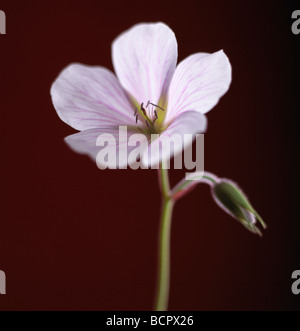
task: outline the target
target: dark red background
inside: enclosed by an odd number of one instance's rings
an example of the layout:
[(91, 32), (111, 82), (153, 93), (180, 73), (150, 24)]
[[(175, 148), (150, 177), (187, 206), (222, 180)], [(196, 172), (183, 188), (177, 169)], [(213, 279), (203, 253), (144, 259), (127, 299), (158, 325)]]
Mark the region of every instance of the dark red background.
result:
[[(63, 138), (75, 131), (59, 120), (52, 105), (49, 90), (51, 84), (61, 69), (73, 61), (112, 68), (110, 47), (112, 40), (121, 32), (139, 22), (164, 21), (175, 31), (179, 46), (179, 60), (198, 51), (213, 52), (223, 48), (229, 57), (233, 68), (233, 80), (230, 90), (208, 115), (209, 126), (205, 138), (205, 169), (221, 176), (231, 178), (242, 186), (269, 226), (263, 239), (252, 235), (215, 205), (206, 186), (200, 186), (176, 205), (172, 233), (172, 268), (169, 310), (242, 310), (246, 309), (273, 310), (300, 309), (300, 298), (291, 293), (291, 272), (300, 268), (298, 203), (296, 199), (298, 139), (296, 129), (299, 106), (299, 53), (300, 37), (291, 33), (291, 12), (297, 8), (296, 2), (279, 6), (269, 1), (181, 1), (4, 1), (0, 3), (7, 16), (7, 34), (0, 37), (1, 177), (0, 269), (7, 273), (7, 295), (0, 295), (0, 310), (67, 310), (148, 310), (152, 308), (155, 288), (158, 222), (160, 202), (156, 171), (100, 171), (87, 157), (75, 154), (64, 144)], [(184, 171), (173, 171), (171, 175), (174, 184), (184, 175)]]

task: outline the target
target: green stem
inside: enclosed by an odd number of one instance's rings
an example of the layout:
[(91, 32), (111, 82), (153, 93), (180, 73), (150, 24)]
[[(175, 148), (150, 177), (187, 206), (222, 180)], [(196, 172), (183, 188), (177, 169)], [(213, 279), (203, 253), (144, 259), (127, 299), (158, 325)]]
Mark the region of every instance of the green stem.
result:
[(160, 165), (159, 174), (159, 179), (160, 187), (163, 197), (164, 198), (169, 199), (167, 198), (171, 198), (170, 195), (170, 185), (169, 180), (168, 169), (163, 169), (163, 164)]
[[(162, 197), (162, 209), (160, 223), (159, 248), (158, 282), (156, 298), (155, 309), (157, 311), (166, 311), (168, 307), (170, 282), (170, 242), (171, 232), (172, 214), (175, 202), (180, 197), (188, 192), (188, 187), (194, 184), (196, 186), (197, 182), (183, 180), (171, 191), (169, 181), (168, 170), (163, 168), (163, 164), (161, 164), (159, 171), (159, 180)], [(206, 172), (202, 178), (202, 179), (212, 181), (210, 182), (215, 183), (215, 179), (207, 174)], [(177, 195), (181, 193), (181, 196)]]
[(204, 181), (202, 180), (208, 180), (215, 184), (216, 182), (214, 178), (205, 173), (199, 181), (193, 181), (184, 179), (175, 186), (170, 193), (174, 200), (176, 200), (179, 192), (181, 197), (186, 194), (188, 190), (185, 192), (184, 192), (187, 188), (191, 188), (202, 182)]
[(159, 256), (158, 277), (158, 281), (157, 294), (155, 308), (156, 311), (166, 311), (168, 307), (169, 294), (170, 282), (170, 239), (171, 229), (172, 213), (174, 205), (174, 202), (170, 195), (170, 187), (168, 174), (168, 170), (161, 167), (159, 173), (159, 180), (161, 188), (162, 196), (162, 208), (160, 224), (159, 247)]

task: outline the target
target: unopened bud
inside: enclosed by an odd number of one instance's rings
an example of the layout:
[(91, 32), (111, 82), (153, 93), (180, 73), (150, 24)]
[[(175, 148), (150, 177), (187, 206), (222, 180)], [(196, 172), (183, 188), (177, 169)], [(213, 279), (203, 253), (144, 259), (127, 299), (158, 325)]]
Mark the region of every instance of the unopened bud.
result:
[(253, 207), (249, 201), (246, 196), (238, 186), (234, 183), (227, 179), (219, 179), (212, 187), (212, 193), (214, 198), (216, 202), (222, 209), (240, 222), (250, 231), (261, 236), (262, 234), (260, 230), (256, 225), (257, 219), (265, 229), (266, 225), (260, 216)]

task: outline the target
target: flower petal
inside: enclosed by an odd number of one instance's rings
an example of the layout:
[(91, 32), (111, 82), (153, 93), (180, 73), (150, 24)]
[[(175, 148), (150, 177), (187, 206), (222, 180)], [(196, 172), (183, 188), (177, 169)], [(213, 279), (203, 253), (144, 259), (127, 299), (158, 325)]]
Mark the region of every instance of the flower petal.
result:
[(176, 116), (192, 109), (200, 112), (204, 114), (213, 108), (218, 102), (221, 96), (225, 94), (229, 87), (231, 80), (231, 66), (227, 57), (222, 50), (213, 54), (201, 53), (193, 54), (181, 62), (177, 67), (171, 82), (169, 90), (168, 103), (168, 110), (165, 121), (167, 122), (171, 120)]
[[(144, 165), (149, 167), (153, 167), (159, 164), (160, 162), (168, 160), (182, 151), (184, 147), (189, 147), (184, 145), (184, 135), (188, 134), (193, 135), (193, 140), (196, 133), (201, 133), (205, 132), (207, 123), (206, 116), (201, 113), (194, 111), (188, 111), (176, 117), (166, 130), (161, 133), (159, 137), (152, 142), (149, 146), (148, 150), (144, 153), (142, 157), (142, 161)], [(181, 143), (174, 143), (172, 148), (169, 150), (162, 147), (164, 143), (168, 144), (169, 139), (174, 135), (178, 137)]]
[(62, 71), (51, 87), (51, 95), (54, 106), (60, 118), (69, 125), (78, 130), (84, 130), (98, 127), (104, 125), (134, 124), (134, 111), (126, 93), (113, 73), (103, 67), (88, 66), (79, 64), (71, 64)]
[(145, 103), (149, 100), (157, 105), (162, 95), (166, 94), (176, 66), (177, 60), (177, 43), (176, 38), (172, 30), (166, 25), (162, 23), (155, 23), (153, 24), (138, 24), (126, 31), (116, 38), (112, 45), (112, 55), (113, 63), (116, 74), (124, 88), (132, 95), (139, 104)]
[[(108, 161), (104, 163), (111, 169), (120, 168), (126, 168), (129, 159), (128, 157), (130, 153), (141, 141), (141, 134), (125, 126), (111, 126), (85, 130), (75, 134), (65, 137), (66, 142), (72, 150), (80, 154), (87, 154), (92, 160), (97, 162), (98, 167), (102, 165), (97, 155), (104, 148), (106, 148), (106, 152), (116, 154), (116, 163)], [(103, 137), (110, 135), (113, 140), (98, 147), (100, 134)], [(128, 142), (129, 138), (132, 144), (129, 147)], [(106, 142), (106, 137), (102, 140)], [(122, 152), (119, 151), (123, 147)], [(129, 162), (132, 164), (136, 162)], [(147, 141), (146, 137), (143, 138)]]

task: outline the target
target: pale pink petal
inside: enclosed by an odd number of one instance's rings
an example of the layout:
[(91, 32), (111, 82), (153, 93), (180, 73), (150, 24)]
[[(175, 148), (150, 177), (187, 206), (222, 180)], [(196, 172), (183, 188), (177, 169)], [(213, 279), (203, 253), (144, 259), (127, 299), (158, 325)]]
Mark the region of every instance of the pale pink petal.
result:
[[(194, 111), (187, 111), (180, 115), (175, 118), (166, 130), (162, 132), (158, 138), (151, 142), (147, 151), (143, 154), (142, 159), (144, 165), (149, 167), (153, 167), (161, 162), (169, 159), (173, 156), (179, 154), (183, 149), (184, 135), (187, 134), (193, 135), (193, 140), (196, 133), (201, 133), (205, 132), (207, 123), (206, 116), (201, 113)], [(175, 135), (175, 136), (179, 137), (182, 144), (176, 142), (171, 150), (170, 148), (171, 153), (169, 154), (167, 150), (163, 148), (163, 144), (168, 142), (168, 139)]]
[(159, 100), (162, 94), (166, 94), (177, 63), (177, 42), (173, 31), (166, 25), (162, 23), (155, 23), (153, 24), (138, 24), (126, 31), (116, 38), (112, 45), (112, 55), (113, 63), (116, 74), (122, 85), (135, 99), (140, 104), (149, 100), (156, 104)]
[[(80, 154), (85, 154), (89, 156), (93, 161), (98, 161), (96, 162), (99, 167), (99, 158), (97, 159), (97, 153), (104, 148), (109, 151), (113, 153), (116, 151), (116, 168), (125, 168), (129, 160), (128, 156), (132, 150), (136, 148), (136, 145), (140, 142), (140, 138), (141, 134), (136, 131), (129, 128), (125, 126), (117, 127), (119, 126), (113, 126), (109, 127), (103, 127), (92, 129), (85, 130), (75, 134), (69, 136), (65, 138), (66, 142), (72, 150)], [(101, 147), (96, 145), (99, 144), (99, 138), (101, 134), (105, 136), (110, 135), (114, 138), (115, 146), (113, 142), (107, 143)], [(128, 139), (131, 139), (133, 146), (128, 146)], [(115, 168), (113, 164), (109, 164), (108, 168)], [(121, 147), (124, 152), (126, 153), (120, 152)], [(149, 139), (144, 137), (146, 141)], [(132, 164), (135, 162), (129, 162)]]
[(104, 67), (89, 66), (78, 64), (71, 64), (62, 71), (51, 87), (51, 95), (54, 106), (60, 118), (69, 125), (78, 130), (84, 130), (94, 128), (103, 125), (134, 124), (134, 110), (130, 102), (126, 93), (118, 81), (114, 74)]
[(168, 105), (168, 109), (165, 121), (167, 122), (171, 120), (176, 116), (192, 109), (204, 114), (213, 108), (217, 104), (219, 100), (227, 91), (231, 82), (231, 66), (227, 57), (222, 50), (213, 54), (201, 53), (193, 54), (181, 62), (177, 67), (171, 82), (169, 90)]

